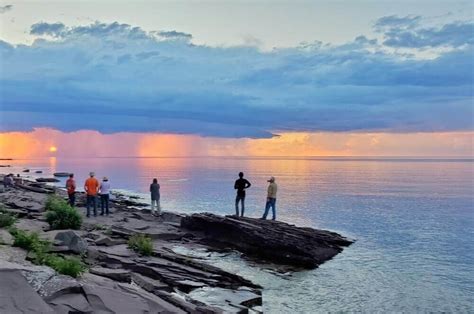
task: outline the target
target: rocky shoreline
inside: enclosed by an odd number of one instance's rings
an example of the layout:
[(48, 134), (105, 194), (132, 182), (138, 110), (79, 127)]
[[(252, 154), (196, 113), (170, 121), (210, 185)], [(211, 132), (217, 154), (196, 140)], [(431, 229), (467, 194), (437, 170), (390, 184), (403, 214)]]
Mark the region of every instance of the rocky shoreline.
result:
[[(187, 215), (165, 212), (158, 218), (147, 212), (147, 205), (118, 194), (111, 202), (111, 217), (98, 216), (85, 219), (80, 230), (50, 230), (44, 214), (47, 197), (52, 194), (66, 196), (64, 191), (50, 186), (46, 183), (24, 181), (0, 194), (0, 202), (6, 211), (17, 216), (16, 228), (39, 233), (39, 237), (53, 241), (52, 252), (66, 256), (75, 255), (86, 263), (88, 270), (77, 279), (57, 273), (49, 267), (34, 265), (26, 251), (12, 246), (12, 236), (4, 229), (0, 229), (0, 296), (0, 313), (181, 313), (262, 312), (262, 287), (238, 275), (227, 272), (210, 264), (198, 257), (176, 253), (175, 247), (208, 252), (237, 251), (256, 265), (260, 264), (279, 272), (314, 268), (335, 256), (354, 241), (332, 232), (297, 227), (281, 222), (229, 216), (224, 217), (207, 213)], [(134, 234), (144, 234), (153, 240), (153, 251), (151, 256), (142, 256), (128, 248), (127, 241)], [(84, 215), (85, 196), (78, 193), (77, 208)], [(192, 296), (198, 293), (210, 296), (198, 300)]]

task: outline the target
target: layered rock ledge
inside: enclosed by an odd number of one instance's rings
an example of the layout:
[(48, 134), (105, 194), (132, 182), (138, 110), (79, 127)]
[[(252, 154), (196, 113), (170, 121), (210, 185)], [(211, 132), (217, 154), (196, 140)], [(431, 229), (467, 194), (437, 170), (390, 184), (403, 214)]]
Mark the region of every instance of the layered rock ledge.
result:
[[(262, 311), (262, 287), (247, 279), (214, 266), (199, 255), (181, 253), (175, 248), (183, 248), (189, 251), (209, 252), (238, 251), (252, 261), (252, 267), (263, 266), (277, 271), (307, 269), (314, 268), (335, 256), (353, 242), (333, 232), (298, 227), (282, 222), (228, 216), (224, 217), (208, 213), (187, 215), (167, 212), (157, 218), (146, 211), (146, 206), (132, 197), (116, 194), (111, 203), (111, 216), (85, 218), (81, 230), (50, 230), (44, 216), (45, 202), (48, 195), (54, 193), (65, 197), (64, 191), (45, 184), (25, 180), (19, 185), (0, 193), (0, 202), (5, 210), (18, 216), (15, 228), (38, 232), (41, 238), (50, 240), (53, 244), (51, 251), (64, 256), (73, 255), (82, 258), (89, 270), (77, 279), (58, 274), (49, 267), (33, 265), (26, 251), (12, 246), (12, 238), (6, 230), (0, 228), (0, 287), (0, 312), (23, 313), (35, 313), (35, 309), (45, 313), (219, 313), (226, 312), (245, 313)], [(147, 257), (139, 255), (127, 247), (127, 239), (134, 234), (145, 234), (153, 240), (153, 254)], [(85, 196), (79, 193), (77, 197), (77, 209), (84, 215)]]
[(316, 267), (340, 253), (344, 247), (354, 242), (334, 232), (298, 227), (283, 222), (230, 216), (224, 217), (208, 213), (199, 213), (184, 217), (181, 221), (181, 227), (193, 231), (202, 231), (204, 235), (201, 242), (211, 245), (217, 243), (221, 246), (228, 246), (255, 258), (266, 260), (275, 263), (312, 269)]

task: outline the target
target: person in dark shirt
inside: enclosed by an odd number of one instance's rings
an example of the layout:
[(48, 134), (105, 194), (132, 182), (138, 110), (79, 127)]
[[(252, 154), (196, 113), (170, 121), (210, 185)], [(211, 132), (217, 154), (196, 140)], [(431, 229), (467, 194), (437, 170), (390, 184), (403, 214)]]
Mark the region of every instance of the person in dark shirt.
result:
[(251, 183), (247, 180), (242, 177), (244, 176), (243, 172), (239, 172), (239, 179), (236, 180), (233, 188), (237, 190), (237, 194), (235, 203), (236, 215), (238, 218), (239, 214), (239, 202), (241, 202), (241, 217), (245, 216), (244, 215), (245, 207), (245, 198), (246, 194), (245, 190), (251, 186)]
[(154, 178), (152, 183), (150, 186), (151, 202), (151, 206), (152, 214), (154, 215), (158, 215), (158, 217), (161, 213), (160, 198), (160, 186), (156, 178)]

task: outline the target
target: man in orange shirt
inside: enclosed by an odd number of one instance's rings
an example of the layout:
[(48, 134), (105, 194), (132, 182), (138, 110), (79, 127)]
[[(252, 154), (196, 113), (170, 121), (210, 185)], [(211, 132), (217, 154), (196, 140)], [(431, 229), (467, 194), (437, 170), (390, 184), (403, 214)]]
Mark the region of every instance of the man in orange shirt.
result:
[(74, 178), (74, 174), (70, 173), (69, 178), (66, 182), (66, 186), (69, 199), (69, 205), (72, 207), (76, 206), (75, 205), (75, 196), (76, 184)]
[(94, 211), (94, 216), (97, 216), (97, 196), (99, 188), (99, 184), (98, 180), (93, 176), (95, 176), (94, 172), (90, 172), (90, 177), (85, 181), (84, 190), (86, 191), (87, 197), (87, 217), (90, 217), (90, 207), (92, 204)]

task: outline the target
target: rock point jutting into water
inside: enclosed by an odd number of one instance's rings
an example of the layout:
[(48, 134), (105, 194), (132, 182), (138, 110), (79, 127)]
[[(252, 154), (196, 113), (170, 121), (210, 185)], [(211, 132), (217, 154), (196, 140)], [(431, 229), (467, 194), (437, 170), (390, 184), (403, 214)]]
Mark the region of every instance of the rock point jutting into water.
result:
[(199, 213), (181, 218), (181, 226), (186, 229), (203, 232), (202, 242), (212, 245), (217, 243), (221, 246), (227, 246), (242, 252), (253, 258), (259, 258), (273, 263), (313, 269), (341, 252), (343, 247), (354, 243), (352, 241), (332, 232), (299, 227), (278, 221), (229, 216), (224, 217), (208, 213)]
[[(282, 222), (230, 216), (224, 217), (207, 213), (187, 215), (165, 212), (158, 218), (150, 214), (144, 204), (118, 194), (111, 202), (111, 216), (84, 219), (80, 230), (51, 230), (45, 218), (45, 202), (52, 193), (65, 197), (65, 192), (42, 183), (25, 181), (0, 193), (1, 212), (17, 216), (14, 228), (38, 233), (40, 239), (50, 241), (49, 253), (61, 257), (73, 256), (82, 259), (88, 268), (78, 279), (58, 274), (50, 267), (36, 265), (40, 253), (29, 252), (13, 246), (13, 239), (6, 229), (0, 229), (1, 242), (0, 249), (0, 313), (68, 313), (72, 312), (83, 313), (209, 313), (262, 311), (262, 287), (245, 278), (207, 263), (205, 257), (181, 252), (242, 252), (252, 265), (276, 271), (300, 270), (306, 268), (314, 268), (340, 253), (343, 248), (353, 242), (333, 232), (298, 227)], [(152, 240), (149, 257), (142, 255), (130, 249), (127, 244), (130, 238), (140, 234)], [(84, 215), (85, 195), (78, 194), (77, 209)]]

